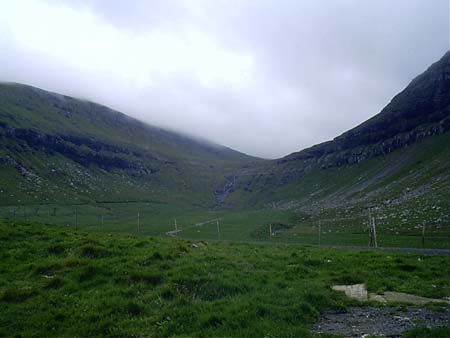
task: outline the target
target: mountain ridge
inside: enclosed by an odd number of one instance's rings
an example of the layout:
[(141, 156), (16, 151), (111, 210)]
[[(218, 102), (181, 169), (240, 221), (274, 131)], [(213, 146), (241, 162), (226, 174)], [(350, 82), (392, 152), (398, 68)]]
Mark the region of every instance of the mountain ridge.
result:
[[(355, 197), (368, 199), (374, 187), (384, 182), (388, 183), (404, 166), (432, 173), (433, 169), (417, 164), (428, 161), (422, 140), (431, 139), (429, 153), (436, 156), (429, 161), (437, 161), (444, 174), (449, 170), (445, 152), (440, 148), (448, 143), (447, 135), (450, 128), (450, 51), (416, 78), (377, 115), (331, 140), (275, 160), (265, 160), (249, 156), (226, 147), (208, 143), (152, 126), (102, 105), (18, 84), (0, 85), (0, 159), (2, 174), (0, 181), (0, 203), (61, 200), (73, 202), (107, 200), (121, 201), (134, 200), (152, 200), (167, 203), (182, 203), (209, 208), (248, 208), (289, 205), (295, 208), (300, 204), (325, 203), (339, 192), (349, 200)], [(357, 180), (352, 174), (366, 178)], [(376, 170), (367, 166), (371, 162)], [(339, 203), (346, 203), (343, 198)]]
[[(445, 132), (450, 130), (450, 89), (450, 50), (442, 58), (412, 80), (407, 87), (398, 94), (377, 114), (357, 126), (330, 140), (288, 155), (277, 160), (280, 163), (298, 159), (307, 159), (313, 154), (326, 155), (333, 152), (347, 150), (361, 146), (372, 145), (381, 141), (385, 142), (396, 135), (409, 132), (422, 124), (435, 124), (415, 135), (415, 139), (426, 137), (426, 133), (433, 134)], [(382, 149), (386, 151), (391, 151), (397, 148), (394, 140), (391, 145), (391, 149)], [(439, 111), (429, 114), (430, 109)], [(418, 116), (420, 121), (414, 121)], [(413, 98), (419, 95), (419, 99)], [(405, 111), (411, 113), (405, 115)]]
[[(371, 203), (369, 191), (382, 182), (390, 183), (403, 167), (410, 167), (419, 176), (434, 170), (431, 166), (432, 161), (438, 161), (443, 171), (436, 174), (442, 175), (442, 181), (447, 183), (448, 177), (444, 175), (450, 168), (449, 140), (447, 136), (450, 129), (450, 52), (447, 52), (443, 57), (414, 79), (405, 89), (395, 96), (381, 112), (354, 128), (331, 140), (288, 155), (280, 159), (244, 166), (229, 176), (219, 194), (225, 206), (235, 207), (240, 204), (267, 207), (271, 205), (291, 205), (293, 209), (306, 204), (317, 203), (330, 204), (331, 195), (335, 197), (331, 204), (346, 204), (345, 196), (356, 195), (363, 196), (367, 203)], [(362, 176), (348, 177), (345, 182), (342, 176), (351, 172)], [(429, 158), (423, 147), (429, 147), (428, 154), (435, 154), (436, 158)], [(427, 167), (422, 167), (418, 164), (430, 162)], [(442, 183), (440, 187), (445, 194), (445, 187)], [(416, 184), (411, 177), (411, 187)]]

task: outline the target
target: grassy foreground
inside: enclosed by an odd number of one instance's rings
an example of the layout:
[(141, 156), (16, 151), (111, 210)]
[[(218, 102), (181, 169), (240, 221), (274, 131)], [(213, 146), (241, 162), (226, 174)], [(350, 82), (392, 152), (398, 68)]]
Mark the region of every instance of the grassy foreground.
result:
[(63, 227), (23, 224), (0, 223), (0, 336), (234, 336), (279, 336), (316, 337), (308, 329), (322, 311), (357, 304), (329, 288), (336, 283), (365, 282), (370, 291), (380, 292), (390, 290), (438, 298), (450, 295), (450, 257), (445, 257), (285, 246), (199, 242), (115, 234), (76, 231)]

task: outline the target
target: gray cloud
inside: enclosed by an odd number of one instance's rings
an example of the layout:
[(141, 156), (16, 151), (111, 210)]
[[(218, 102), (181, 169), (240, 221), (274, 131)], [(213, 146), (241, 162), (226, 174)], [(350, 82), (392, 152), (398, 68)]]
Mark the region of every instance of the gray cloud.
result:
[(264, 157), (278, 157), (334, 137), (375, 114), (416, 75), (424, 70), (449, 49), (449, 0), (333, 0), (285, 0), (209, 1), (205, 0), (137, 1), (132, 2), (97, 0), (19, 0), (0, 6), (0, 80), (22, 82), (105, 104), (153, 124), (203, 137), (248, 153)]

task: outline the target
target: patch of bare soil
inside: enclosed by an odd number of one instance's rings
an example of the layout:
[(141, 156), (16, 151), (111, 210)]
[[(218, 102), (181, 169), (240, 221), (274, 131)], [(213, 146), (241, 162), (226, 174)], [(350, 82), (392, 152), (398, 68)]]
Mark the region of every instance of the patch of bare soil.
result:
[(371, 335), (394, 338), (401, 337), (402, 333), (408, 330), (418, 327), (450, 327), (450, 308), (442, 312), (438, 312), (427, 309), (407, 308), (409, 309), (389, 307), (380, 308), (368, 307), (352, 307), (345, 310), (324, 313), (316, 324), (312, 327), (312, 331), (319, 333), (339, 334), (349, 338), (359, 338)]

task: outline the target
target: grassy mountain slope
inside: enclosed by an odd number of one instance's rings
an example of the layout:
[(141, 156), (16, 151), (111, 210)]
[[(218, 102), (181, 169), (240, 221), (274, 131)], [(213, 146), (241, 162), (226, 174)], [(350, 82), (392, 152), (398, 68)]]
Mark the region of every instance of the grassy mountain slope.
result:
[(224, 205), (233, 208), (239, 206), (245, 207), (301, 210), (316, 215), (325, 210), (339, 209), (339, 213), (356, 215), (367, 214), (369, 206), (379, 208), (383, 217), (388, 215), (392, 225), (405, 224), (417, 226), (427, 222), (449, 226), (450, 170), (450, 52), (415, 79), (376, 116), (333, 140), (287, 156), (278, 160), (247, 165), (228, 177), (223, 189), (225, 193)]
[[(274, 220), (288, 210), (293, 218), (298, 211), (311, 227), (320, 219), (331, 223), (339, 219), (345, 220), (343, 227), (361, 226), (370, 210), (376, 212), (384, 232), (417, 232), (423, 225), (432, 226), (434, 232), (445, 236), (450, 221), (450, 52), (415, 79), (384, 108), (381, 113), (331, 141), (323, 143), (274, 161), (259, 160), (221, 146), (213, 145), (152, 127), (100, 105), (47, 92), (27, 86), (10, 84), (0, 85), (0, 204), (82, 203), (105, 202), (153, 202), (149, 216), (157, 224), (164, 217), (164, 226), (170, 226), (175, 216), (186, 215), (186, 219), (196, 222), (219, 217), (226, 219), (225, 212), (258, 211), (243, 222), (254, 229)], [(136, 215), (143, 204), (129, 204), (120, 210)], [(156, 202), (161, 206), (161, 215), (154, 215)], [(244, 231), (252, 239), (256, 232), (249, 228)], [(221, 209), (220, 214), (209, 213), (210, 208)], [(134, 215), (127, 226), (135, 228)], [(93, 214), (89, 223), (96, 222), (98, 215)], [(73, 207), (69, 209), (68, 218), (73, 219)], [(230, 214), (231, 223), (238, 219)], [(290, 217), (286, 213), (281, 222)], [(230, 238), (239, 238), (234, 232)]]
[(120, 201), (133, 200), (185, 201), (210, 207), (215, 201), (213, 190), (225, 173), (237, 166), (255, 159), (225, 147), (201, 141), (147, 125), (139, 121), (100, 105), (18, 84), (0, 84), (0, 161), (1, 165), (0, 192), (0, 203), (19, 203), (60, 201), (71, 202), (102, 200)]

